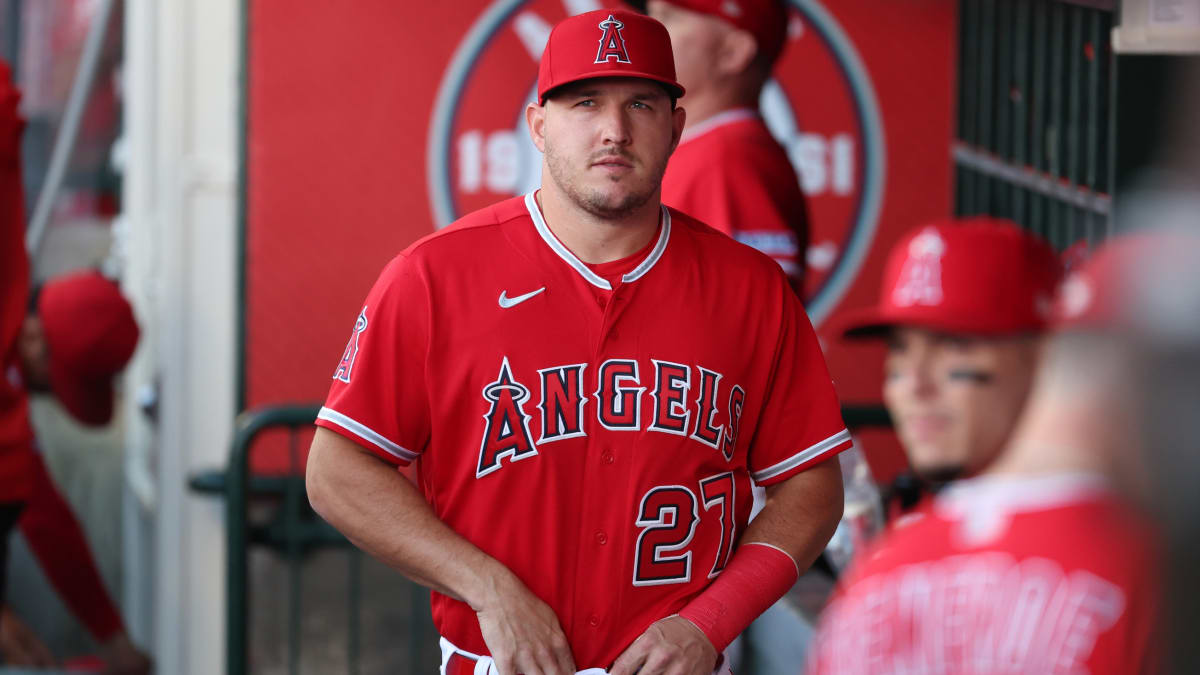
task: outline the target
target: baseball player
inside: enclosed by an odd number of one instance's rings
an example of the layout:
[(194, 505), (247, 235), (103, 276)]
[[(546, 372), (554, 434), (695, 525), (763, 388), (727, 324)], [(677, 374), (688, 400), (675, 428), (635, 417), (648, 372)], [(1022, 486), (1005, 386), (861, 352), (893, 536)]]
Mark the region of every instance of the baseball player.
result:
[(661, 21), (671, 34), (680, 83), (688, 90), (688, 124), (663, 180), (662, 201), (773, 257), (784, 269), (797, 293), (803, 295), (808, 226), (806, 202), (785, 149), (774, 139), (759, 114), (759, 96), (785, 44), (788, 18), (783, 0), (651, 0), (646, 4), (650, 15)]
[[(559, 674), (594, 668), (620, 675), (670, 673), (706, 675), (718, 668), (718, 654), (757, 614), (777, 600), (821, 551), (841, 515), (841, 484), (836, 454), (851, 445), (814, 333), (778, 264), (659, 201), (661, 175), (685, 125), (668, 34), (654, 19), (618, 9), (568, 17), (552, 30), (540, 64), (537, 101), (525, 109), (532, 140), (544, 156), (541, 189), (476, 212), (409, 247), (388, 265), (364, 303), (334, 377), (307, 465), (308, 493), (315, 509), (359, 546), (434, 591), (432, 606), (446, 673)], [(750, 479), (768, 487), (768, 502), (758, 519), (748, 527)], [(393, 469), (419, 459), (416, 488)]]
[(896, 243), (886, 263), (878, 306), (849, 313), (844, 326), (846, 338), (888, 340), (883, 395), (912, 469), (919, 477), (937, 485), (980, 472), (1000, 451), (1022, 409), (1030, 387), (1060, 268), (1056, 255), (1047, 244), (1008, 221), (974, 218), (931, 223), (916, 229)]
[[(18, 91), (12, 86), (7, 65), (0, 61), (0, 285), (0, 356), (5, 375), (0, 378), (0, 571), (6, 566), (9, 533), (18, 524), (44, 572), (72, 611), (97, 639), (108, 673), (149, 673), (151, 660), (130, 641), (119, 614), (100, 577), (78, 521), (52, 481), (37, 451), (28, 402), (29, 392), (52, 393), (72, 417), (86, 425), (106, 425), (112, 413), (114, 375), (124, 367), (137, 343), (138, 329), (130, 307), (115, 284), (92, 272), (65, 275), (47, 282), (37, 293), (30, 294), (30, 269), (24, 238), (24, 208), (19, 171), (19, 140), (23, 122), (17, 114)], [(0, 643), (7, 664), (22, 663), (22, 654), (11, 650), (13, 626), (0, 627)], [(3, 598), (4, 575), (0, 573), (0, 602)], [(26, 665), (54, 665), (34, 659)]]
[(1151, 525), (1129, 503), (1141, 474), (1131, 381), (1135, 372), (1125, 346), (1108, 335), (1110, 318), (1095, 309), (1112, 289), (1093, 282), (1107, 273), (1103, 252), (1063, 286), (1054, 332), (1048, 338), (1027, 405), (1004, 451), (981, 475), (955, 482), (921, 508), (922, 517), (889, 533), (856, 567), (824, 615), (810, 673), (938, 672), (943, 673), (1150, 673), (1157, 659), (1151, 640), (1157, 619), (1157, 546)]

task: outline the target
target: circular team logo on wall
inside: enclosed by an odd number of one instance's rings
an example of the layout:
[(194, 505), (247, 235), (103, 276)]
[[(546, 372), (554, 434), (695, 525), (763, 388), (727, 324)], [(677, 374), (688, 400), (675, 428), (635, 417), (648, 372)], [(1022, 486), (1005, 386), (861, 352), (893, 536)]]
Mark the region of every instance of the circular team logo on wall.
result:
[[(788, 44), (760, 102), (765, 123), (787, 151), (809, 201), (810, 233), (806, 306), (815, 325), (827, 317), (854, 279), (872, 241), (882, 200), (885, 153), (880, 114), (869, 76), (855, 48), (830, 12), (817, 0), (792, 0)], [(432, 117), (427, 156), (430, 196), (439, 229), (472, 211), (536, 188), (540, 183), (541, 156), (529, 138), (524, 119), (525, 106), (536, 98), (537, 65), (553, 25), (567, 16), (620, 3), (594, 0), (496, 0), (482, 12), (459, 45), (440, 85)]]

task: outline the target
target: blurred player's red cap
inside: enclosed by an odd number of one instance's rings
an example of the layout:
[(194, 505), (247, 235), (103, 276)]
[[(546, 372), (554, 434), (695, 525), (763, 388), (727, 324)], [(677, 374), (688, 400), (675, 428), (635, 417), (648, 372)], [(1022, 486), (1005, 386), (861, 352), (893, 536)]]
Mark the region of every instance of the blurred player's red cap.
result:
[(970, 218), (934, 222), (916, 229), (900, 240), (890, 253), (884, 272), (879, 305), (849, 313), (840, 330), (849, 338), (877, 336), (898, 325), (914, 326), (961, 335), (997, 336), (1039, 332), (1046, 329), (1061, 269), (1058, 257), (1048, 244), (1010, 221), (987, 218)]
[(677, 82), (669, 34), (664, 26), (653, 18), (630, 11), (616, 9), (586, 12), (566, 19), (553, 27), (540, 62), (538, 82), (539, 103), (544, 105), (548, 92), (560, 86), (585, 79), (601, 77), (632, 77), (649, 79), (661, 83), (677, 98), (684, 96), (684, 88)]
[(139, 331), (132, 309), (116, 284), (93, 270), (55, 278), (45, 283), (37, 300), (37, 310), (49, 352), (51, 389), (70, 414), (84, 424), (95, 426), (109, 423), (113, 409), (113, 378), (129, 361), (137, 344)]
[(1189, 231), (1153, 230), (1115, 237), (1103, 245), (1066, 278), (1059, 290), (1054, 307), (1053, 324), (1056, 331), (1136, 331), (1140, 333), (1171, 331), (1174, 324), (1186, 325), (1188, 331), (1194, 332), (1200, 309), (1200, 289), (1196, 288), (1197, 274), (1195, 270), (1200, 257), (1200, 235)]
[(671, 4), (696, 12), (717, 17), (736, 27), (753, 35), (760, 51), (767, 58), (769, 63), (774, 63), (781, 53), (786, 42), (788, 26), (788, 14), (784, 0), (665, 0)]

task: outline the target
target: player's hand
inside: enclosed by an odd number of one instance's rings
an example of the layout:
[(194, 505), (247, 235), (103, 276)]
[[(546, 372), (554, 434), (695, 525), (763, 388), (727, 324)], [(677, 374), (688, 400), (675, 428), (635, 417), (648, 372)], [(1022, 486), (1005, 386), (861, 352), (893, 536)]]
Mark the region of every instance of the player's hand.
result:
[(575, 666), (566, 637), (553, 610), (514, 578), (502, 583), (483, 605), (476, 609), (483, 638), (500, 675), (574, 675)]
[(0, 650), (7, 665), (40, 668), (52, 668), (58, 665), (50, 651), (31, 629), (6, 605), (0, 611)]
[(716, 650), (701, 630), (689, 620), (678, 616), (671, 616), (655, 622), (621, 654), (610, 671), (610, 675), (711, 675), (716, 666), (718, 656)]
[(125, 633), (121, 632), (104, 644), (101, 651), (105, 665), (103, 675), (149, 675), (153, 670), (153, 664), (150, 658), (133, 644)]

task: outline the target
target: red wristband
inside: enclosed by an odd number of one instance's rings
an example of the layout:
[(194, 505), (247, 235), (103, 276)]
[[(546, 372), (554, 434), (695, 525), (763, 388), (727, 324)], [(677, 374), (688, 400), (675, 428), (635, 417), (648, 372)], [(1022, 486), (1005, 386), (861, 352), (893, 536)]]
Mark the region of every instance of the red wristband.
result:
[(693, 622), (708, 638), (718, 653), (722, 652), (746, 627), (787, 592), (799, 577), (797, 564), (786, 552), (772, 545), (760, 542), (752, 542), (739, 547), (724, 571), (699, 595), (690, 602), (679, 612), (680, 616)]

